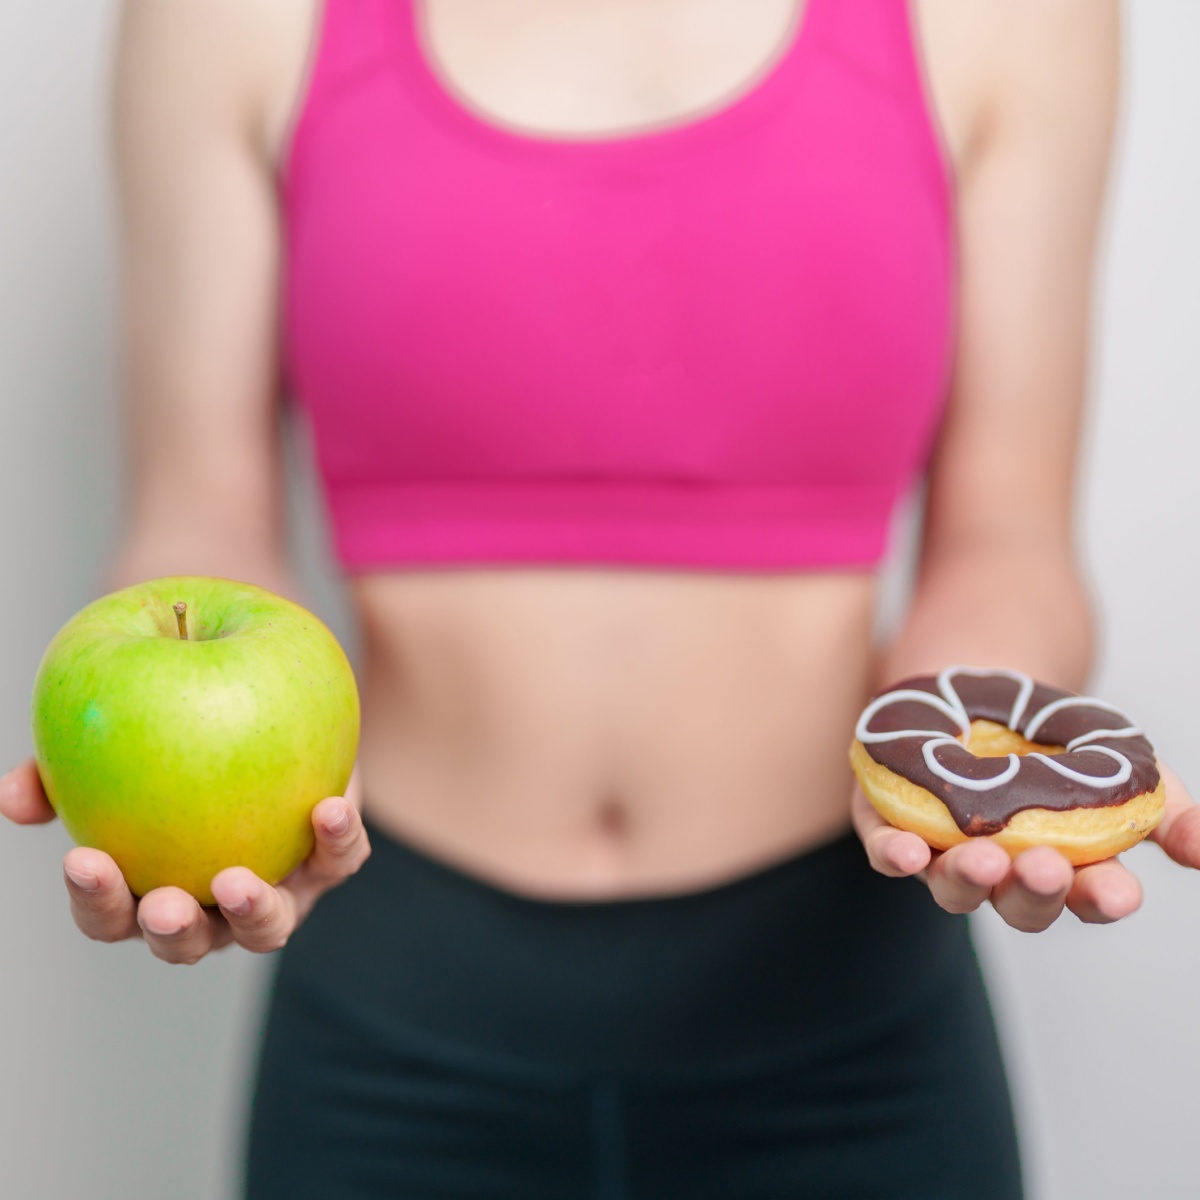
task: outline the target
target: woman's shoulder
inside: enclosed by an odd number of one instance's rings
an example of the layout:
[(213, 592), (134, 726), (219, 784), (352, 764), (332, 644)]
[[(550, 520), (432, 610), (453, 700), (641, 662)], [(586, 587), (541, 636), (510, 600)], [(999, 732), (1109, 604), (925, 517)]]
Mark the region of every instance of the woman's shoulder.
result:
[(118, 105), (125, 101), (157, 110), (188, 110), (198, 122), (246, 133), (270, 163), (278, 157), (303, 83), (322, 0), (206, 0), (202, 3), (175, 3), (170, 0), (123, 0), (118, 42), (117, 67)]
[(1004, 122), (1028, 118), (1051, 131), (1059, 123), (1079, 134), (1092, 124), (1103, 140), (1116, 96), (1120, 27), (1120, 0), (917, 0), (916, 9), (930, 87), (948, 143), (961, 170), (967, 168), (978, 149)]

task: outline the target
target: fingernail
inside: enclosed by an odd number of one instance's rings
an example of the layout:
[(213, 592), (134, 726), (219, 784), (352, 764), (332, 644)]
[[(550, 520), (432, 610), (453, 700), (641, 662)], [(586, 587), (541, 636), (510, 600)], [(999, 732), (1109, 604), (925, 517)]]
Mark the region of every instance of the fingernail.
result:
[(339, 836), (345, 833), (348, 829), (350, 825), (350, 820), (349, 813), (343, 808), (338, 817), (327, 823), (326, 828), (328, 833), (334, 836)]
[(144, 926), (145, 931), (154, 936), (165, 938), (175, 937), (182, 933), (186, 927), (186, 924), (176, 924), (169, 926), (162, 926), (152, 922), (147, 921)]
[(68, 867), (64, 867), (64, 871), (72, 883), (81, 890), (90, 893), (99, 890), (100, 884), (98, 878), (92, 874)]
[(235, 916), (245, 916), (250, 912), (251, 906), (251, 901), (249, 897), (244, 897), (234, 903), (220, 905), (223, 910)]

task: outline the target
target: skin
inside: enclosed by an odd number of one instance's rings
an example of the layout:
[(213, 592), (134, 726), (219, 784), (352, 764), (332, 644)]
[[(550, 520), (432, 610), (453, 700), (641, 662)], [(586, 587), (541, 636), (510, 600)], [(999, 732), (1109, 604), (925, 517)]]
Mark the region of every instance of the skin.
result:
[[(476, 874), (530, 895), (606, 897), (664, 893), (716, 883), (828, 840), (853, 821), (878, 871), (922, 876), (940, 905), (961, 913), (989, 901), (1014, 928), (1043, 930), (1068, 906), (1082, 921), (1116, 921), (1140, 904), (1138, 881), (1116, 861), (1076, 870), (1053, 850), (1029, 850), (1013, 862), (987, 841), (933, 855), (921, 840), (886, 826), (852, 788), (845, 758), (855, 715), (869, 693), (895, 678), (960, 662), (1006, 665), (1079, 690), (1091, 656), (1090, 610), (1074, 559), (1071, 506), (1085, 371), (1092, 264), (1114, 119), (1119, 32), (1115, 0), (915, 0), (931, 100), (955, 178), (960, 273), (957, 356), (949, 409), (932, 464), (916, 592), (901, 630), (886, 648), (870, 644), (876, 585), (872, 572), (768, 576), (588, 570), (397, 572), (357, 576), (348, 583), (362, 632), (363, 741), (352, 787), (314, 809), (315, 855), (277, 889), (234, 867), (213, 879), (219, 911), (165, 888), (135, 903), (108, 856), (80, 847), (65, 858), (71, 909), (82, 931), (103, 941), (141, 935), (159, 958), (188, 963), (232, 939), (255, 951), (280, 947), (319, 896), (358, 868), (370, 850), (359, 817), (364, 788), (380, 827)], [(294, 595), (283, 548), (276, 342), (280, 256), (275, 184), (313, 30), (313, 0), (126, 0), (115, 105), (126, 246), (126, 350), (132, 477), (128, 531), (112, 586), (176, 572), (228, 575)], [(670, 124), (722, 103), (775, 54), (797, 11), (781, 0), (422, 0), (426, 51), (447, 86), (489, 119), (558, 137)], [(1179, 863), (1200, 867), (1200, 816), (1171, 773), (1168, 812), (1154, 839)], [(0, 781), (0, 810), (19, 824), (51, 819), (35, 772), (28, 762)]]

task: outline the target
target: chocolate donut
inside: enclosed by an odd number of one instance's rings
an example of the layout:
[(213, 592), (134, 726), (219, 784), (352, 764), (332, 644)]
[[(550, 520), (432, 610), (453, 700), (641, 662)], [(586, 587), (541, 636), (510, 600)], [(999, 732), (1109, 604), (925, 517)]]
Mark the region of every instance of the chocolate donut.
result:
[(1111, 856), (1141, 841), (1162, 818), (1165, 794), (1152, 747), (1140, 728), (1106, 702), (1042, 684), (1019, 671), (952, 666), (935, 675), (907, 679), (871, 701), (859, 716), (850, 760), (866, 796), (890, 823), (917, 833), (938, 850), (972, 837), (990, 837), (1014, 854), (1034, 844), (1054, 845), (1077, 865)]

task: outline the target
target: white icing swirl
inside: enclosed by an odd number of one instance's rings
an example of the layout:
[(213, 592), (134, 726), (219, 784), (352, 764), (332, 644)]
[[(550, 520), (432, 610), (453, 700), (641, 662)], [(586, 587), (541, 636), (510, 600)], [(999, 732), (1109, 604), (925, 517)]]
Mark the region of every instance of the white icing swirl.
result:
[(1006, 727), (1031, 741), (1049, 718), (1064, 708), (1086, 706), (1112, 712), (1127, 723), (1120, 728), (1092, 730), (1069, 741), (1066, 752), (1102, 754), (1117, 762), (1116, 772), (1105, 776), (1086, 775), (1045, 754), (1031, 752), (1027, 757), (1040, 760), (1057, 773), (1080, 784), (1098, 789), (1127, 783), (1134, 769), (1128, 757), (1109, 747), (1088, 745), (1098, 739), (1142, 736), (1142, 730), (1109, 704), (1090, 697), (1068, 696), (1046, 703), (1021, 725), (1036, 683), (1026, 673), (1005, 669), (987, 669), (956, 665), (942, 670), (936, 680), (940, 695), (911, 688), (897, 689), (877, 697), (862, 711), (854, 735), (865, 745), (908, 738), (926, 738), (921, 751), (929, 771), (946, 782), (973, 791), (988, 791), (1012, 781), (1021, 769), (1022, 757), (1010, 752), (1006, 768), (996, 776), (976, 780), (956, 773), (937, 759), (936, 751), (945, 745), (967, 749), (963, 741), (941, 730), (914, 729), (880, 732), (869, 731), (869, 723), (880, 710), (896, 702), (911, 701), (926, 705), (954, 721), (968, 740), (971, 721), (953, 683), (957, 676), (1008, 678), (1019, 685)]
[(991, 790), (1011, 781), (1019, 771), (1021, 761), (1018, 755), (1011, 753), (1007, 756), (1009, 761), (1004, 771), (993, 777), (978, 779), (961, 776), (945, 767), (936, 757), (934, 752), (939, 746), (950, 745), (962, 747), (960, 742), (954, 738), (945, 736), (924, 742), (922, 753), (927, 766), (932, 773), (946, 781), (976, 791)]

